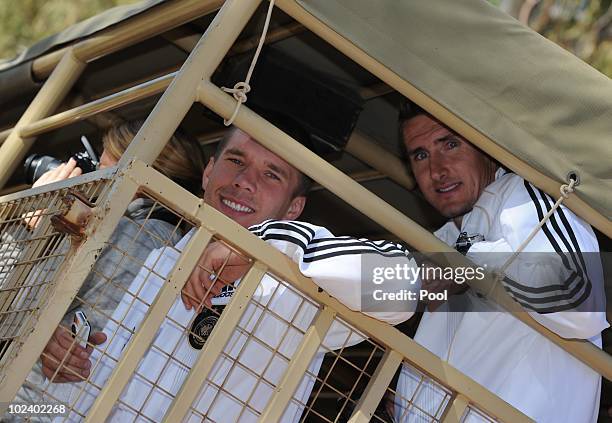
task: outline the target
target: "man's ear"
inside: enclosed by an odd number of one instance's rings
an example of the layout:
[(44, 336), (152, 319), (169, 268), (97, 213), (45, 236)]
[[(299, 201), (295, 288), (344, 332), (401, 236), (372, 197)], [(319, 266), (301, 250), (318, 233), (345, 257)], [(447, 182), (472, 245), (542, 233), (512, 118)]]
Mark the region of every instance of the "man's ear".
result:
[(206, 186), (208, 185), (210, 174), (212, 173), (214, 165), (214, 157), (211, 157), (204, 170), (202, 177), (202, 187), (204, 191), (206, 190)]
[(283, 220), (295, 220), (299, 217), (303, 210), (305, 206), (306, 202), (306, 196), (299, 196), (294, 198), (293, 198), (284, 216), (283, 215)]

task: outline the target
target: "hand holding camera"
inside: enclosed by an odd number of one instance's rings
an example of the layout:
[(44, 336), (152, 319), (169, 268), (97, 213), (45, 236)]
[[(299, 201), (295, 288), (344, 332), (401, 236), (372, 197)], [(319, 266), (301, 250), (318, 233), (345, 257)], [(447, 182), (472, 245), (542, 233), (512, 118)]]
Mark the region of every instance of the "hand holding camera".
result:
[[(97, 168), (99, 161), (89, 142), (85, 136), (81, 136), (81, 141), (85, 147), (85, 151), (74, 154), (67, 162), (63, 163), (54, 157), (48, 156), (31, 155), (25, 160), (24, 164), (25, 178), (26, 182), (33, 184), (32, 187), (36, 187), (78, 176), (84, 173), (92, 172)], [(23, 220), (26, 226), (31, 230), (35, 229), (40, 221), (40, 217), (45, 210), (37, 210), (23, 215)]]

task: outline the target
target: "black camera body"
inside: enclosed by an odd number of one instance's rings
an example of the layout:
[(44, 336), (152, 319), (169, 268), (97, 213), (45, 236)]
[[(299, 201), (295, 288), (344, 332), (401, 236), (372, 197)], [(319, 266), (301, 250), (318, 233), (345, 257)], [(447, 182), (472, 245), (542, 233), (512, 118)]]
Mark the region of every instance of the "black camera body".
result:
[[(51, 156), (34, 154), (27, 157), (24, 164), (25, 183), (32, 184), (48, 171), (57, 168), (63, 162)], [(95, 171), (99, 165), (99, 161), (87, 138), (83, 136), (81, 140), (86, 150), (78, 152), (71, 156), (76, 162), (78, 166), (82, 171), (83, 174)]]

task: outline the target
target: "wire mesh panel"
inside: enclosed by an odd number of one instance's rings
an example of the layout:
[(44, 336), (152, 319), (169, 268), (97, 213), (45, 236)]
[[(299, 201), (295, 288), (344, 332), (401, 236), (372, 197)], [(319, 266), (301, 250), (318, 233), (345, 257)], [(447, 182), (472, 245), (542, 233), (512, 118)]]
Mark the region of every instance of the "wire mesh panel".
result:
[[(286, 373), (298, 358), (300, 349), (324, 311), (324, 305), (297, 290), (294, 285), (274, 275), (274, 271), (262, 272), (240, 311), (236, 326), (215, 326), (240, 288), (228, 274), (233, 266), (249, 267), (256, 263), (250, 255), (217, 238), (200, 238), (226, 247), (219, 265), (207, 269), (200, 263), (197, 268), (210, 283), (193, 295), (178, 295), (186, 278), (172, 281), (171, 277), (195, 233), (203, 230), (148, 194), (141, 192), (130, 205), (106, 244), (51, 340), (63, 338), (63, 350), (55, 350), (47, 347), (19, 390), (16, 401), (31, 403), (44, 401), (65, 404), (68, 416), (55, 417), (56, 421), (83, 421), (112, 384), (115, 370), (129, 356), (131, 342), (149, 319), (168, 284), (177, 284), (172, 305), (152, 330), (152, 343), (136, 356), (134, 371), (129, 374), (108, 417), (110, 421), (162, 421), (185, 392), (183, 388), (201, 359), (211, 361), (210, 371), (196, 376), (197, 384), (190, 406), (182, 410), (186, 421), (256, 421), (262, 417), (280, 390)], [(305, 361), (305, 369), (281, 414), (283, 422), (347, 422), (374, 378), (388, 347), (370, 338), (340, 317), (335, 317), (313, 358)], [(34, 314), (33, 308), (44, 306), (42, 287), (62, 278), (52, 273), (70, 244), (67, 236), (54, 232), (43, 217), (33, 231), (27, 230), (25, 220), (36, 216), (27, 213), (44, 208), (47, 217), (60, 207), (59, 194), (53, 192), (46, 203), (28, 200), (27, 207), (5, 206), (3, 223), (12, 232), (37, 239), (47, 233), (45, 248), (32, 255), (43, 261), (21, 256), (6, 265), (3, 283), (21, 281), (22, 298), (3, 308), (3, 331), (22, 329), (25, 323), (15, 326), (6, 317), (24, 314), (19, 322)], [(401, 383), (395, 377), (370, 419), (378, 422), (409, 421), (441, 422), (456, 393), (404, 361)], [(229, 334), (216, 355), (201, 356), (215, 327)], [(84, 312), (92, 328), (89, 336), (74, 330), (71, 324), (77, 311)], [(85, 367), (76, 366), (68, 350), (81, 351), (93, 351)], [(473, 406), (465, 414), (465, 421), (494, 421)], [(100, 187), (92, 183), (87, 194), (93, 202)], [(20, 279), (12, 275), (23, 268), (25, 276)], [(3, 284), (3, 295), (16, 291)], [(199, 255), (207, 245), (197, 245), (195, 254)], [(10, 353), (10, 343), (2, 349)], [(15, 224), (18, 215), (23, 221)], [(36, 278), (38, 285), (29, 281)]]
[(393, 401), (394, 414), (397, 421), (406, 422), (439, 422), (441, 419), (447, 406), (448, 406), (453, 394), (450, 390), (414, 367), (410, 363), (404, 362), (401, 369), (397, 386), (394, 390), (390, 390)]
[[(58, 421), (81, 421), (90, 416), (104, 416), (110, 421), (162, 421), (170, 415), (189, 421), (257, 421), (275, 415), (272, 420), (342, 422), (361, 409), (364, 394), (370, 392), (371, 421), (442, 421), (457, 392), (408, 364), (409, 348), (393, 347), (396, 358), (380, 390), (373, 388), (394, 341), (377, 336), (390, 329), (383, 324), (348, 312), (296, 272), (293, 263), (287, 268), (287, 258), (255, 238), (186, 192), (172, 192), (172, 182), (150, 169), (137, 164), (125, 174), (138, 186), (158, 186), (159, 192), (132, 189), (137, 194), (103, 248), (95, 251), (96, 261), (44, 351), (17, 393), (16, 402), (64, 404), (68, 414), (54, 417)], [(13, 349), (35, 321), (37, 309), (45, 307), (45, 297), (62, 278), (58, 262), (69, 257), (70, 247), (78, 244), (78, 236), (57, 233), (49, 223), (49, 216), (62, 207), (61, 192), (45, 194), (2, 205), (3, 232), (34, 240), (3, 264), (2, 307), (3, 352), (2, 365), (6, 366)], [(104, 182), (82, 185), (85, 199), (96, 206), (96, 198), (106, 186)], [(92, 327), (89, 336), (72, 326), (76, 311), (83, 312)], [(216, 248), (223, 253), (209, 268), (197, 259), (206, 248), (207, 254)], [(195, 263), (200, 280), (196, 290), (181, 290)], [(465, 421), (494, 421), (470, 405)], [(232, 283), (235, 268), (250, 269), (241, 281)], [(402, 355), (405, 361), (398, 376), (389, 383)], [(29, 221), (39, 218), (33, 230), (27, 228)], [(206, 223), (220, 231), (215, 238)], [(194, 287), (192, 277), (187, 286)]]
[[(214, 304), (205, 304), (204, 300), (213, 296), (209, 291), (199, 298), (190, 298), (198, 302), (199, 314), (193, 309), (187, 310), (181, 298), (177, 298), (162, 322), (150, 347), (148, 348), (110, 415), (111, 419), (124, 420), (157, 421), (161, 420), (181, 386), (222, 311), (231, 296), (233, 289), (229, 288), (212, 300)], [(104, 329), (112, 339), (108, 348), (100, 352), (100, 370), (94, 375), (93, 382), (100, 384), (105, 383), (133, 333), (139, 328), (176, 263), (181, 251), (191, 237), (189, 233), (174, 247), (168, 247), (159, 253), (152, 253), (113, 315), (117, 318)], [(90, 400), (79, 405), (84, 413), (96, 397), (96, 392), (89, 389)], [(228, 282), (215, 275), (214, 285), (221, 285)], [(212, 269), (205, 269), (209, 274), (213, 273)], [(205, 245), (198, 246), (202, 251)]]
[[(298, 421), (319, 421), (324, 422), (347, 421), (371, 379), (385, 351), (384, 347), (369, 339), (362, 333), (349, 325), (341, 319), (336, 319), (333, 324), (316, 356), (304, 377), (301, 384), (308, 383), (311, 387), (310, 395), (301, 402), (293, 398), (292, 403), (304, 410)], [(385, 410), (381, 408), (373, 417), (374, 421), (387, 418)]]
[[(302, 413), (282, 421), (321, 422), (347, 422), (354, 413), (373, 378), (377, 377), (376, 370), (382, 363), (386, 347), (366, 336), (340, 319), (336, 319), (316, 357), (304, 377), (302, 385), (309, 384), (307, 402), (295, 398), (290, 402)], [(442, 422), (456, 393), (451, 389), (413, 366), (410, 362), (405, 360), (382, 396), (378, 405), (369, 417), (369, 421), (382, 422)], [(461, 421), (476, 422), (494, 422), (498, 421), (471, 404)]]
[[(211, 357), (215, 362), (209, 377), (200, 381), (201, 388), (186, 417), (189, 421), (252, 421), (262, 412), (306, 332), (319, 311), (319, 306), (299, 293), (289, 284), (267, 273), (258, 285), (243, 314), (219, 357)], [(209, 291), (197, 299), (199, 312), (185, 309), (182, 298), (178, 297), (161, 324), (152, 344), (147, 350), (120, 396), (109, 417), (113, 420), (161, 421), (169, 409), (199, 354), (218, 318), (235, 291), (235, 286), (229, 286), (212, 299), (212, 305), (203, 300), (211, 297)], [(151, 253), (136, 277), (127, 289), (104, 329), (108, 341), (93, 351), (91, 375), (73, 386), (67, 402), (72, 411), (68, 419), (76, 421), (85, 416), (106, 383), (119, 360), (123, 358), (126, 345), (145, 319), (178, 259), (180, 252), (190, 238), (190, 233), (174, 246), (168, 245)], [(211, 269), (202, 269), (213, 276), (214, 281), (224, 285), (230, 282), (222, 278), (224, 267), (215, 271)], [(245, 264), (251, 260), (233, 249), (228, 254), (243, 257)], [(300, 388), (302, 402), (308, 397), (309, 389)], [(296, 408), (293, 412), (299, 417), (301, 410)]]
[[(451, 408), (453, 400), (457, 394), (443, 384), (417, 369), (408, 362), (404, 361), (395, 387), (390, 387), (387, 391), (388, 404), (392, 405), (394, 421), (401, 422), (436, 422), (445, 421), (445, 417)], [(461, 422), (498, 422), (499, 420), (489, 415), (472, 404), (470, 404), (461, 418)]]
[(473, 406), (468, 406), (466, 412), (462, 418), (461, 423), (497, 423), (501, 421), (490, 416)]
[[(79, 351), (90, 350), (103, 340), (98, 333), (114, 322), (114, 315), (150, 252), (157, 248), (172, 248), (191, 227), (184, 219), (142, 192), (131, 202), (105, 246), (96, 253), (97, 260), (39, 360), (29, 374), (17, 394), (15, 401), (26, 403), (52, 402), (65, 404), (70, 410), (83, 399), (83, 387), (95, 368), (74, 366), (72, 362), (74, 355), (67, 353), (81, 345), (83, 349), (76, 349), (77, 359)], [(3, 337), (3, 366), (10, 361), (10, 347), (20, 342), (19, 336), (27, 335), (28, 324), (36, 320), (35, 312), (45, 306), (44, 300), (64, 275), (57, 273), (59, 266), (75, 242), (68, 235), (59, 233), (47, 224), (47, 217), (56, 213), (61, 205), (62, 190), (42, 195), (38, 201), (28, 200), (26, 207), (18, 207), (10, 203), (4, 206), (14, 209), (3, 222), (3, 234), (16, 234), (26, 247), (16, 254), (15, 243), (4, 243), (14, 259), (4, 264), (2, 292), (4, 304), (11, 292), (17, 292), (11, 304), (3, 307), (2, 325)], [(75, 333), (73, 322), (76, 311), (83, 312), (92, 328), (88, 343), (84, 333)], [(98, 181), (78, 188), (94, 202), (104, 185)], [(25, 227), (34, 210), (44, 210), (40, 214), (36, 212), (37, 225), (31, 232)], [(33, 249), (32, 244), (44, 239), (45, 247)], [(28, 216), (21, 222), (17, 222), (20, 216)]]
[[(279, 383), (306, 332), (319, 311), (319, 306), (300, 294), (288, 284), (268, 274), (264, 277), (235, 330), (198, 394), (187, 415), (187, 421), (255, 421), (263, 411)], [(304, 395), (304, 389), (299, 389), (297, 395)], [(299, 411), (291, 410), (294, 414)]]
[(4, 376), (6, 368), (11, 365), (18, 347), (38, 320), (39, 312), (45, 305), (51, 291), (55, 289), (61, 280), (58, 270), (71, 249), (78, 245), (79, 239), (55, 228), (51, 223), (51, 216), (63, 214), (69, 206), (63, 201), (68, 192), (76, 192), (93, 205), (107, 185), (106, 181), (100, 180), (56, 191), (16, 199), (0, 204), (0, 377)]

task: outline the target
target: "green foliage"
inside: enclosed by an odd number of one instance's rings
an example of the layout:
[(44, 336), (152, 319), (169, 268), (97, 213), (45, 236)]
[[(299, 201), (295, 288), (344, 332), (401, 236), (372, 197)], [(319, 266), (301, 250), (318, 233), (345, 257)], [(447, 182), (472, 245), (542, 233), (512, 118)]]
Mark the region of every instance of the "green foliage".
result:
[(0, 58), (11, 58), (41, 39), (59, 32), (76, 23), (112, 7), (136, 2), (138, 0), (0, 0), (0, 52)]
[(540, 2), (542, 11), (536, 11), (534, 19), (530, 19), (530, 26), (549, 39), (563, 47), (608, 76), (612, 78), (612, 0), (594, 0), (586, 1), (568, 0), (560, 1), (545, 0)]

